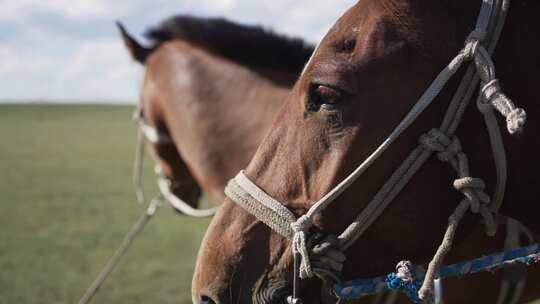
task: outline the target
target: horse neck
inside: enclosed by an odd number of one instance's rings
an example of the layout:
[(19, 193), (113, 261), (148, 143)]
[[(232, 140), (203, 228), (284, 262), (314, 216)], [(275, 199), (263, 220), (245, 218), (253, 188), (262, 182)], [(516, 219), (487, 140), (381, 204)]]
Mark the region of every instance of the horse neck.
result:
[[(159, 75), (160, 81), (156, 82), (158, 98), (156, 108), (160, 108), (160, 112), (175, 141), (182, 156), (205, 191), (215, 194), (214, 197), (223, 198), (223, 189), (227, 181), (247, 164), (271, 122), (281, 102), (288, 91), (287, 87), (277, 85), (260, 73), (267, 73), (277, 78), (280, 72), (265, 70), (258, 74), (249, 67), (243, 66), (188, 43), (177, 41), (163, 44), (149, 60), (147, 75)], [(179, 77), (187, 81), (173, 81)], [(159, 60), (168, 64), (158, 65)], [(162, 81), (168, 78), (172, 81)]]

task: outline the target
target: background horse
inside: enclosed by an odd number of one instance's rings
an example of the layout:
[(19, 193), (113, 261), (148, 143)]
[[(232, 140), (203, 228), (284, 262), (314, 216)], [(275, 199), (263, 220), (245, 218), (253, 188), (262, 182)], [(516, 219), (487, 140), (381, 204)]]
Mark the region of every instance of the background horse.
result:
[(207, 19), (188, 16), (178, 16), (166, 20), (159, 26), (151, 29), (146, 35), (155, 44), (148, 48), (142, 46), (119, 24), (124, 42), (133, 58), (147, 67), (141, 94), (143, 120), (161, 134), (172, 139), (172, 142), (157, 142), (151, 145), (165, 177), (170, 180), (173, 193), (193, 206), (197, 205), (202, 189), (217, 203), (224, 199), (223, 189), (230, 178), (241, 168), (247, 164), (280, 107), (282, 99), (286, 96), (313, 51), (313, 47), (299, 39), (292, 39), (266, 31), (259, 27), (244, 26), (221, 19)]
[[(298, 217), (303, 214), (318, 200), (340, 182), (377, 147), (403, 118), (437, 75), (463, 47), (463, 43), (473, 29), (481, 1), (454, 1), (362, 0), (346, 12), (324, 38), (292, 91), (285, 99), (285, 105), (246, 170), (246, 175), (268, 194), (281, 202)], [(200, 251), (193, 283), (193, 299), (195, 303), (279, 303), (292, 287), (292, 263), (290, 242), (227, 198), (210, 226)], [(412, 179), (380, 217), (348, 251), (344, 271), (345, 278), (371, 277), (392, 271), (396, 263), (404, 258), (419, 262), (427, 262), (439, 244), (447, 224), (447, 219), (461, 199), (461, 193), (450, 189), (455, 175), (450, 166), (432, 158)], [(540, 107), (534, 105), (540, 94), (532, 89), (540, 79), (540, 62), (538, 37), (540, 30), (535, 14), (540, 6), (536, 1), (514, 1), (495, 56), (498, 72), (507, 93), (526, 108), (531, 119), (520, 139), (504, 136), (508, 159), (508, 186), (502, 212), (523, 222), (536, 233), (540, 232), (540, 223), (535, 202), (540, 184), (536, 176), (540, 166), (536, 156), (539, 152), (538, 122)], [(417, 144), (419, 136), (439, 124), (458, 85), (464, 70), (450, 82), (433, 104), (355, 183), (339, 196), (332, 206), (319, 215), (314, 222), (315, 230), (336, 234), (342, 232), (363, 209), (400, 163)], [(494, 188), (495, 178), (490, 146), (482, 116), (471, 105), (457, 134), (469, 156), (474, 175), (485, 177), (489, 190)], [(302, 295), (307, 303), (321, 303), (318, 281), (308, 280), (301, 284)], [(468, 299), (471, 303), (493, 303), (492, 294), (470, 293)], [(477, 221), (476, 216), (468, 215), (458, 237), (461, 242)], [(455, 262), (455, 256), (445, 262)]]

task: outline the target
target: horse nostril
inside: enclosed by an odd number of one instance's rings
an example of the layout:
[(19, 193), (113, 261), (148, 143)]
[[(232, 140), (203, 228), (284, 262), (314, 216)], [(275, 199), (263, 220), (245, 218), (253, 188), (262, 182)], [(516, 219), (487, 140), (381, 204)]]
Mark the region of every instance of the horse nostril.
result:
[(202, 295), (200, 300), (200, 304), (218, 304), (215, 301), (210, 298), (210, 297)]

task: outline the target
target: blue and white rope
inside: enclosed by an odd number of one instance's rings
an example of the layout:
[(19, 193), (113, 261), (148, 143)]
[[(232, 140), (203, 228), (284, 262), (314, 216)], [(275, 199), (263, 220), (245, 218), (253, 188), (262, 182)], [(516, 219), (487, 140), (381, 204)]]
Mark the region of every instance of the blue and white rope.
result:
[[(336, 285), (334, 290), (337, 297), (344, 300), (351, 300), (358, 299), (364, 296), (373, 294), (383, 289), (398, 290), (404, 293), (415, 303), (422, 303), (418, 296), (418, 291), (422, 284), (424, 277), (424, 272), (418, 266), (412, 266), (410, 270), (413, 279), (404, 279), (398, 272), (383, 276), (371, 279), (360, 279)], [(457, 276), (461, 276), (486, 271), (492, 272), (511, 264), (523, 264), (529, 266), (540, 261), (540, 242), (533, 245), (503, 252), (460, 263), (455, 264), (442, 267), (439, 271), (437, 277), (441, 279)], [(400, 266), (404, 263), (400, 261)]]

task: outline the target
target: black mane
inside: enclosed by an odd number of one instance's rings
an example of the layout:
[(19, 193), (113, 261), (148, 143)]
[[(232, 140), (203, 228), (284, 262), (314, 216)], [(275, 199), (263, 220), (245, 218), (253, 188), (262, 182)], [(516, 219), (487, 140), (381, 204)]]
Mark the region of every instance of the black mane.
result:
[(170, 40), (179, 39), (185, 40), (198, 45), (229, 59), (248, 66), (274, 68), (299, 73), (314, 51), (314, 47), (301, 39), (288, 37), (266, 30), (259, 26), (248, 26), (239, 24), (220, 18), (202, 18), (186, 15), (179, 15), (167, 19), (156, 27), (150, 29), (145, 35), (158, 46), (162, 43)]

